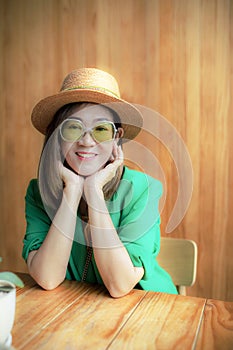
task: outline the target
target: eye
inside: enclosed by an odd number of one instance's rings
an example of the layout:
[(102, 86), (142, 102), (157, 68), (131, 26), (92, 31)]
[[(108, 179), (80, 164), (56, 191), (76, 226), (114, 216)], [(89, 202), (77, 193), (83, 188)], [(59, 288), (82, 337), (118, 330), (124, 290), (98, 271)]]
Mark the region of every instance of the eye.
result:
[(71, 124), (66, 127), (69, 129), (81, 129), (81, 126), (76, 124)]
[(82, 130), (82, 127), (80, 123), (73, 121), (68, 121), (64, 124), (63, 128), (67, 130)]
[(77, 121), (73, 120), (66, 120), (64, 124), (62, 126), (60, 130), (61, 130), (61, 135), (64, 140), (68, 142), (72, 142), (76, 141), (81, 137), (83, 128), (82, 129), (82, 125)]
[(100, 125), (94, 128), (96, 129), (94, 130), (99, 131), (107, 131), (110, 129), (107, 127), (102, 125)]

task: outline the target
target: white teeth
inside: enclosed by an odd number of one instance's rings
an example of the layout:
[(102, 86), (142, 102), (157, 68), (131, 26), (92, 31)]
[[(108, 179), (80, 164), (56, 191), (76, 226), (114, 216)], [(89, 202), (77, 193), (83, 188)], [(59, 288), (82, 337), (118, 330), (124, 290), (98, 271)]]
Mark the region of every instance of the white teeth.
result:
[(77, 155), (83, 158), (91, 158), (95, 155), (93, 154), (85, 154), (87, 153), (83, 154), (77, 153)]

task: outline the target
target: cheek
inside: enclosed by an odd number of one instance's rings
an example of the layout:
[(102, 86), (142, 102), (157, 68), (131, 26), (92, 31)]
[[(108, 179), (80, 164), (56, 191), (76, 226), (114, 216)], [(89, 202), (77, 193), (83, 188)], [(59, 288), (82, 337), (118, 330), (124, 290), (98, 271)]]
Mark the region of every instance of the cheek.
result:
[(62, 154), (64, 158), (70, 157), (69, 156), (70, 151), (71, 153), (72, 148), (72, 144), (65, 142), (63, 144), (62, 142), (61, 148)]
[(102, 145), (102, 149), (100, 151), (101, 154), (104, 159), (106, 159), (106, 161), (108, 161), (112, 154), (113, 150), (113, 143), (112, 143), (108, 145), (106, 144), (107, 145)]

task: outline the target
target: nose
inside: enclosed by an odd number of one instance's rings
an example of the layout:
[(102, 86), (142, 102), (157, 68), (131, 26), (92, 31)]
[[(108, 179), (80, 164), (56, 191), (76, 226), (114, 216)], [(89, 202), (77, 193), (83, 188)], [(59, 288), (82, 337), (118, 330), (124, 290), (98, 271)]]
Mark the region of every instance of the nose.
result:
[(91, 132), (86, 132), (80, 140), (78, 141), (79, 145), (85, 146), (86, 147), (95, 146), (96, 144), (95, 140), (92, 137), (90, 133)]

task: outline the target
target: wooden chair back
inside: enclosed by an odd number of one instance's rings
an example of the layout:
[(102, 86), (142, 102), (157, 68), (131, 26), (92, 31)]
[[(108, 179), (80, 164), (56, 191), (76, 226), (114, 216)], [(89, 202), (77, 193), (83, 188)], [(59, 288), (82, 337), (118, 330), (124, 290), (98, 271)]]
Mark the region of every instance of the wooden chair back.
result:
[(197, 246), (195, 242), (191, 240), (174, 238), (169, 238), (161, 237), (161, 248), (157, 258), (158, 263), (169, 273), (172, 278), (174, 283), (177, 287), (179, 294), (186, 295), (186, 286), (192, 286), (196, 279), (197, 257)]

